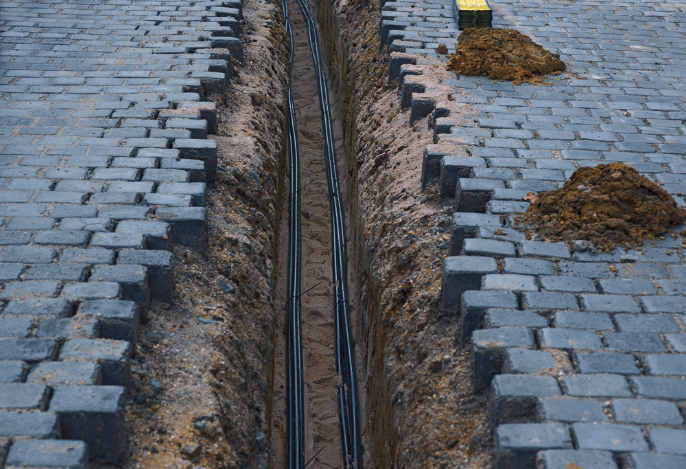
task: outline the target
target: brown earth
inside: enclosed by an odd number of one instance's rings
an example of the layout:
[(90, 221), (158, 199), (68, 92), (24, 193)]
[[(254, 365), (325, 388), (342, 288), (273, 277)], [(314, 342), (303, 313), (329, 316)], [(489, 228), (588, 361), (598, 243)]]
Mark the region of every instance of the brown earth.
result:
[(279, 240), (278, 217), (282, 203), (282, 184), (285, 156), (283, 124), (284, 120), (287, 52), (279, 1), (245, 0), (242, 28), (246, 59), (242, 65), (234, 61), (234, 74), (225, 95), (209, 97), (218, 105), (219, 135), (210, 135), (218, 144), (218, 180), (208, 184), (206, 203), (209, 246), (207, 251), (196, 251), (178, 246), (174, 248), (176, 289), (172, 304), (153, 304), (147, 323), (142, 325), (139, 342), (132, 360), (132, 385), (126, 407), (126, 420), (128, 432), (128, 455), (118, 468), (187, 468), (191, 467), (265, 469), (270, 465), (269, 435), (270, 431), (274, 330), (274, 290), (276, 246)]
[(552, 241), (586, 240), (606, 252), (617, 246), (625, 248), (633, 248), (684, 222), (686, 218), (686, 209), (678, 207), (675, 201), (667, 192), (632, 168), (620, 163), (578, 168), (561, 189), (539, 194), (523, 215), (516, 218), (520, 224), (534, 225), (532, 231)]
[(534, 42), (528, 37), (515, 30), (497, 28), (481, 29), (475, 29), (469, 28), (464, 30), (458, 39), (455, 54), (450, 54), (447, 69), (461, 75), (474, 76), (487, 76), (492, 79), (514, 81), (515, 84), (528, 83), (541, 83), (543, 75), (552, 74), (556, 75), (566, 70), (566, 64), (560, 60), (559, 54), (553, 54)]

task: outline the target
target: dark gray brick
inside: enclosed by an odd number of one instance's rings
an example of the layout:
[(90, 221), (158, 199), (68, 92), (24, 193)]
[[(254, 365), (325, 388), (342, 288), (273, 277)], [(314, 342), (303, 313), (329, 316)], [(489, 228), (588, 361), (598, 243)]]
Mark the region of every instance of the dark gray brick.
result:
[(646, 294), (650, 295), (656, 293), (656, 289), (650, 281), (638, 279), (604, 279), (599, 281), (599, 285), (602, 293), (608, 294), (627, 295), (631, 295)]
[(59, 287), (59, 282), (43, 281), (25, 281), (23, 282), (10, 282), (6, 284), (2, 293), (0, 293), (0, 298), (5, 299), (15, 299), (34, 297), (51, 297), (55, 296)]
[(541, 287), (546, 290), (553, 291), (557, 291), (577, 293), (584, 292), (596, 292), (596, 288), (595, 285), (591, 279), (585, 278), (558, 276), (541, 276), (540, 281)]
[(548, 376), (537, 376), (517, 374), (513, 375), (498, 375), (493, 377), (489, 402), (489, 414), (492, 426), (503, 423), (522, 422), (530, 421), (534, 416), (538, 398), (554, 396), (560, 394), (560, 390), (556, 380)]
[[(114, 464), (123, 454), (125, 443), (124, 411), (123, 407), (126, 391), (125, 387), (115, 386), (57, 386), (49, 408), (59, 415), (64, 438), (83, 440), (88, 446), (91, 457)], [(107, 428), (108, 432), (94, 432), (92, 428)]]
[(498, 426), (495, 430), (495, 439), (496, 451), (494, 469), (504, 469), (530, 467), (534, 467), (536, 454), (539, 450), (556, 449), (572, 449), (572, 440), (568, 428), (561, 424), (550, 423), (540, 424), (507, 424)]
[(57, 344), (55, 340), (49, 339), (39, 339), (23, 338), (19, 339), (13, 338), (7, 338), (0, 341), (0, 360), (20, 360), (29, 363), (34, 363), (55, 358), (57, 350)]
[(666, 469), (682, 469), (686, 464), (686, 456), (641, 452), (630, 454), (630, 459), (633, 469), (651, 469), (655, 468)]
[(34, 264), (26, 275), (24, 280), (53, 280), (76, 281), (82, 281), (86, 272), (86, 266), (74, 264)]
[(19, 361), (0, 361), (0, 383), (19, 383), (23, 381), (25, 377), (26, 370), (26, 366), (23, 362)]
[(73, 263), (96, 264), (110, 264), (114, 263), (114, 251), (107, 249), (64, 249), (59, 260), (64, 264)]
[(59, 437), (60, 433), (58, 418), (56, 414), (49, 412), (31, 413), (21, 412), (6, 412), (0, 414), (0, 437), (26, 437), (40, 439), (47, 439)]
[(564, 398), (544, 398), (539, 401), (538, 408), (538, 412), (541, 419), (545, 421), (557, 421), (569, 423), (578, 422), (609, 423), (609, 419), (605, 414), (602, 406), (599, 402), (587, 400)]
[(537, 454), (537, 467), (541, 469), (567, 469), (572, 464), (585, 469), (617, 469), (617, 465), (610, 452), (593, 450), (546, 450)]
[(79, 306), (78, 313), (85, 316), (92, 315), (98, 318), (100, 329), (100, 333), (103, 338), (133, 342), (137, 340), (139, 321), (138, 310), (135, 303), (131, 301), (103, 300), (89, 300), (84, 302)]
[(630, 380), (637, 394), (642, 397), (669, 399), (686, 399), (686, 381), (679, 378), (647, 377), (631, 377)]
[(32, 409), (43, 410), (45, 407), (49, 398), (49, 390), (47, 386), (39, 384), (26, 384), (10, 383), (8, 384), (0, 384), (0, 409), (7, 410), (30, 410)]
[(16, 441), (12, 446), (7, 457), (6, 463), (9, 468), (20, 467), (60, 467), (72, 469), (81, 469), (87, 467), (89, 457), (86, 443), (82, 441), (44, 439), (46, 440), (24, 440)]
[(684, 421), (676, 405), (670, 402), (650, 399), (617, 399), (612, 402), (612, 408), (616, 422), (644, 425), (682, 425)]
[(609, 349), (614, 350), (637, 352), (667, 352), (658, 334), (650, 333), (607, 333), (604, 337)]
[(569, 329), (545, 328), (539, 332), (540, 336), (541, 346), (547, 348), (572, 350), (570, 349), (590, 349), (595, 350), (604, 348), (599, 338), (594, 332), (581, 330)]
[(518, 243), (519, 256), (534, 257), (570, 259), (571, 255), (568, 246), (558, 243), (548, 243), (532, 241), (525, 241)]
[(674, 319), (671, 315), (633, 315), (617, 314), (615, 319), (621, 332), (655, 332), (659, 333), (670, 332), (679, 332), (679, 327)]
[(95, 283), (87, 282), (85, 283), (74, 283), (65, 285), (62, 290), (61, 297), (67, 298), (100, 299), (117, 299), (120, 293), (120, 285), (114, 282), (99, 282)]
[(636, 375), (640, 375), (641, 373), (636, 364), (635, 358), (631, 354), (609, 353), (580, 353), (576, 355), (576, 359), (580, 373), (612, 373)]
[(486, 310), (492, 308), (514, 309), (518, 307), (517, 297), (512, 293), (508, 292), (471, 290), (466, 292), (462, 295), (461, 302), (461, 307), (460, 311), (462, 320), (460, 326), (460, 337), (463, 342), (471, 338), (472, 333), (481, 321)]
[(57, 252), (54, 248), (44, 247), (22, 246), (5, 246), (0, 253), (0, 262), (17, 262), (30, 264), (35, 263), (47, 263), (52, 262), (57, 253)]
[(121, 251), (117, 259), (117, 264), (137, 264), (146, 266), (148, 269), (149, 285), (153, 298), (157, 298), (162, 301), (171, 302), (173, 287), (173, 255), (165, 251), (152, 251), (140, 250), (138, 251), (129, 250), (125, 251)]
[(472, 333), (473, 353), (474, 379), (475, 391), (479, 393), (486, 391), (489, 387), (493, 376), (501, 372), (503, 364), (504, 349), (511, 347), (535, 347), (534, 337), (530, 329), (515, 327), (509, 327), (495, 329), (477, 330)]
[(33, 323), (33, 319), (29, 318), (2, 317), (0, 320), (0, 337), (6, 337), (25, 338), (29, 336)]
[(503, 366), (504, 373), (512, 374), (535, 373), (545, 372), (555, 368), (556, 364), (555, 358), (551, 353), (542, 351), (521, 349), (510, 349), (505, 351), (505, 362)]
[(611, 424), (603, 425), (591, 423), (574, 423), (573, 428), (580, 449), (589, 449), (604, 450), (616, 452), (629, 451), (648, 451), (648, 446), (641, 432), (640, 427), (625, 425), (613, 425)]
[(605, 374), (591, 374), (589, 375), (572, 375), (564, 377), (562, 381), (567, 395), (580, 397), (629, 397), (633, 396), (625, 377), (619, 375)]
[(67, 317), (73, 315), (73, 309), (72, 305), (68, 300), (60, 298), (29, 298), (27, 299), (18, 299), (12, 300), (4, 310), (4, 315), (33, 316), (46, 316)]
[(586, 310), (592, 312), (621, 313), (638, 313), (642, 312), (640, 305), (635, 301), (633, 297), (626, 295), (617, 295), (581, 294), (581, 300), (583, 305)]
[[(686, 313), (686, 297), (681, 297), (671, 296), (667, 297), (663, 296), (641, 296), (640, 301), (646, 313)], [(0, 253), (0, 260), (2, 260), (2, 253)]]
[(103, 384), (108, 385), (118, 385), (125, 386), (128, 380), (129, 366), (130, 368), (129, 357), (131, 351), (129, 342), (103, 339), (71, 339), (65, 343), (60, 354), (60, 360), (67, 361), (98, 361), (102, 366), (102, 374)]
[(686, 430), (681, 429), (663, 428), (652, 428), (649, 432), (649, 439), (653, 447), (658, 453), (679, 454), (686, 455)]
[(520, 274), (539, 275), (553, 275), (554, 273), (550, 262), (539, 259), (513, 258), (505, 258), (503, 261), (503, 272), (506, 273)]
[(556, 327), (572, 329), (584, 329), (602, 331), (614, 331), (614, 326), (608, 315), (600, 313), (588, 313), (571, 311), (569, 312), (559, 312), (554, 315), (554, 322)]
[(644, 361), (648, 370), (651, 375), (675, 375), (686, 376), (686, 355), (680, 354), (678, 355), (647, 355), (644, 357)]
[(120, 284), (121, 288), (121, 295), (123, 299), (141, 303), (146, 305), (150, 302), (148, 286), (147, 268), (139, 265), (102, 265), (94, 268), (92, 273), (89, 278), (89, 282), (115, 282)]
[(62, 385), (100, 385), (102, 381), (100, 367), (97, 363), (89, 362), (46, 362), (38, 365), (27, 378), (27, 382), (32, 383), (46, 384), (51, 386)]
[(535, 310), (556, 310), (563, 309), (574, 310), (578, 309), (577, 301), (574, 295), (566, 293), (538, 292), (524, 292), (522, 295), (522, 304), (524, 308)]
[(485, 315), (485, 324), (487, 328), (510, 327), (522, 327), (539, 328), (548, 326), (548, 320), (544, 317), (532, 311), (526, 311), (499, 309), (488, 309)]
[(24, 271), (24, 265), (19, 263), (0, 263), (0, 281), (8, 281), (17, 280)]

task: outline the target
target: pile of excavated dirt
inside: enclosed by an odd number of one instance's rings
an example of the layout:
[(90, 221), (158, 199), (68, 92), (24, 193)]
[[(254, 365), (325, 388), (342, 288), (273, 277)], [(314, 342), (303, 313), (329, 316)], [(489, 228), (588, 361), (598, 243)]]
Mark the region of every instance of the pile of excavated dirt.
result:
[(587, 240), (598, 248), (607, 252), (616, 246), (627, 248), (640, 246), (644, 240), (653, 239), (670, 228), (682, 224), (686, 218), (686, 209), (679, 208), (674, 200), (667, 192), (632, 168), (620, 163), (583, 167), (575, 171), (569, 181), (560, 189), (540, 194), (533, 201), (525, 213), (515, 220), (520, 224), (533, 225), (533, 232), (553, 241)]
[(559, 58), (559, 54), (553, 54), (534, 42), (528, 37), (515, 30), (496, 28), (487, 29), (466, 29), (459, 37), (455, 54), (450, 54), (447, 69), (461, 75), (474, 76), (487, 76), (492, 79), (512, 81), (516, 84), (526, 83), (541, 83), (543, 75), (552, 74), (558, 74), (566, 70), (566, 64)]

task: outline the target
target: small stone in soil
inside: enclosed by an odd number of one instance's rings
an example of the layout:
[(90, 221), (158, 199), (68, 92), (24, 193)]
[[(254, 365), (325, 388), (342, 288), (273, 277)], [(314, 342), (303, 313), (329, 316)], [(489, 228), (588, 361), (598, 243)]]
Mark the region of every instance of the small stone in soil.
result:
[(182, 455), (183, 454), (189, 457), (195, 457), (199, 456), (202, 450), (202, 446), (197, 444), (191, 444), (186, 446), (185, 446), (182, 451)]
[(210, 325), (213, 324), (217, 324), (220, 322), (210, 319), (204, 318), (200, 318), (198, 319), (202, 324), (206, 324)]

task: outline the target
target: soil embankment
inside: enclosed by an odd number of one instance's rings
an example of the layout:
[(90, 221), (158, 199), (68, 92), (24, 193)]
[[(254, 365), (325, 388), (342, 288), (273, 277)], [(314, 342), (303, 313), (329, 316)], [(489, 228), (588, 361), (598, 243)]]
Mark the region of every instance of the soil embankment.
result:
[(218, 145), (218, 179), (208, 185), (206, 201), (209, 245), (208, 252), (196, 252), (180, 247), (174, 248), (176, 289), (172, 304), (153, 304), (148, 323), (143, 325), (133, 362), (133, 390), (127, 406), (127, 420), (130, 452), (123, 467), (168, 468), (206, 467), (219, 468), (268, 468), (271, 463), (270, 432), (275, 320), (274, 298), (277, 246), (280, 238), (287, 235), (278, 230), (279, 212), (288, 207), (283, 200), (282, 180), (285, 168), (285, 121), (288, 51), (279, 2), (246, 0), (243, 7), (242, 35), (245, 51), (245, 63), (234, 62), (234, 75), (225, 93), (208, 97), (218, 104), (219, 134), (210, 136)]

